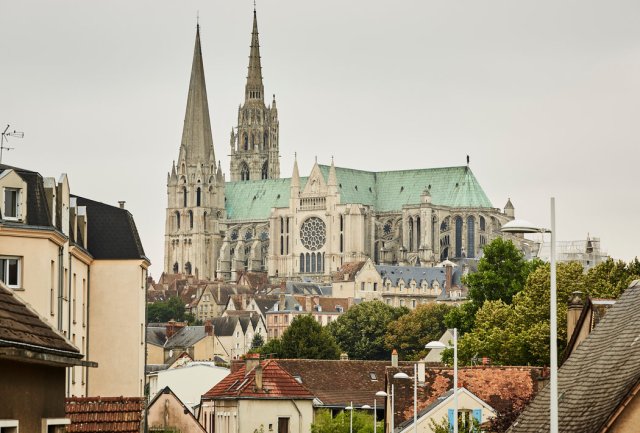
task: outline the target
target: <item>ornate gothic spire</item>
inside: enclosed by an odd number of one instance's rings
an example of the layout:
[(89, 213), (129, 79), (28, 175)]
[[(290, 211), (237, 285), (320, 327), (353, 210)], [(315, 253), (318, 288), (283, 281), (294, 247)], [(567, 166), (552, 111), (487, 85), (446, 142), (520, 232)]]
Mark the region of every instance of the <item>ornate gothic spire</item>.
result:
[(253, 25), (249, 61), (247, 80), (245, 88), (245, 101), (254, 100), (263, 100), (264, 96), (264, 90), (261, 69), (260, 50), (257, 21), (257, 16), (254, 8), (253, 21)]
[(186, 111), (185, 115), (179, 161), (186, 159), (189, 163), (205, 162), (211, 160), (215, 161), (209, 112), (200, 41), (199, 24), (197, 28), (193, 60), (190, 81)]

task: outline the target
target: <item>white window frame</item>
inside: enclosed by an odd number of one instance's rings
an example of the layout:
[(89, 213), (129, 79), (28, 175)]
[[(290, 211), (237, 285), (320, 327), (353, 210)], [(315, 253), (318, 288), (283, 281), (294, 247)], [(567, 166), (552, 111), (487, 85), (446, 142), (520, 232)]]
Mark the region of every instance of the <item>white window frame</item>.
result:
[(7, 280), (6, 282), (1, 280), (8, 288), (17, 289), (21, 288), (22, 278), (21, 279), (22, 273), (22, 257), (16, 256), (0, 256), (0, 260), (4, 260), (4, 263), (0, 265), (5, 267), (4, 271), (5, 279), (8, 274), (8, 260), (17, 260), (18, 269), (17, 270), (17, 284), (10, 284)]
[(18, 420), (8, 419), (0, 419), (0, 433), (19, 433), (19, 422)]
[(50, 426), (57, 426), (70, 425), (71, 423), (70, 419), (68, 418), (42, 418), (42, 433), (48, 433), (48, 430)]
[[(22, 218), (21, 199), (22, 189), (14, 187), (4, 187), (2, 194), (2, 201), (3, 205), (2, 210), (2, 219), (9, 221), (20, 221)], [(7, 211), (6, 195), (7, 191), (16, 191), (16, 203), (15, 212), (16, 216), (7, 216)]]

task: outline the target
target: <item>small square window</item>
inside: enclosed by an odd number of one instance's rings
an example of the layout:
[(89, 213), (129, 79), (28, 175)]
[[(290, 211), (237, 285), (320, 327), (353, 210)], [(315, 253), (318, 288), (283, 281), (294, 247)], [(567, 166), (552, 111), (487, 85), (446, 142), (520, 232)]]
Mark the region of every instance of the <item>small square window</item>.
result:
[(377, 381), (377, 376), (375, 372), (370, 372), (369, 375), (370, 375), (370, 379), (373, 381)]
[(21, 259), (17, 257), (0, 257), (0, 279), (7, 287), (14, 288), (19, 288), (20, 286), (21, 263)]

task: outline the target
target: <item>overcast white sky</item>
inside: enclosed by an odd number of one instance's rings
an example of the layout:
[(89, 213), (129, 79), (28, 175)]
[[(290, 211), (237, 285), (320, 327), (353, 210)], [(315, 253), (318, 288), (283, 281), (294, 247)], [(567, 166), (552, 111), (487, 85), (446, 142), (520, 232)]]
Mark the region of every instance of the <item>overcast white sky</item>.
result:
[[(616, 258), (631, 260), (640, 250), (640, 206), (637, 170), (640, 152), (640, 1), (610, 1), (494, 1), (258, 0), (258, 13), (265, 92), (277, 95), (280, 123), (281, 173), (290, 177), (294, 151), (298, 153), (301, 172), (307, 175), (317, 154), (319, 162), (328, 163), (333, 154), (337, 165), (369, 170), (384, 170), (461, 165), (470, 154), (471, 167), (495, 207), (502, 207), (510, 196), (518, 216), (543, 225), (549, 225), (549, 196), (556, 196), (558, 240), (584, 239), (588, 233), (601, 238), (603, 248)], [(170, 1), (0, 1), (0, 123), (25, 132), (25, 138), (9, 142), (16, 149), (4, 154), (4, 163), (38, 171), (48, 177), (67, 172), (74, 193), (112, 204), (124, 199), (135, 218), (155, 277), (162, 272), (166, 195), (166, 175), (178, 153), (194, 43), (196, 14), (199, 10), (203, 52), (216, 155), (228, 176), (229, 134), (243, 96), (250, 41), (252, 2), (248, 0)]]

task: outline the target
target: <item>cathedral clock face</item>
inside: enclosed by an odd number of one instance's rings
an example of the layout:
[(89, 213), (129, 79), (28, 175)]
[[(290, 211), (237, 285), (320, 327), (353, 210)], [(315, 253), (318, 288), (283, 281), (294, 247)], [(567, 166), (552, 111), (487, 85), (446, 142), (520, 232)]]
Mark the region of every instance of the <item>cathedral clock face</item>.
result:
[(316, 251), (324, 246), (326, 239), (326, 225), (319, 217), (310, 217), (303, 222), (300, 231), (300, 238), (303, 246), (309, 250)]

